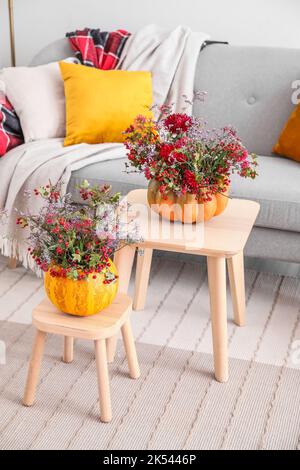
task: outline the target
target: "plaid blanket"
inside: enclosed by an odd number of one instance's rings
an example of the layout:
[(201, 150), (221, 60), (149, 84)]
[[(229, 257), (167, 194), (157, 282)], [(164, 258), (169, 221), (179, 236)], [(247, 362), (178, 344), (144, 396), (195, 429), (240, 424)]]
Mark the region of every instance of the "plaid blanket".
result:
[(7, 151), (23, 143), (24, 141), (19, 119), (11, 104), (8, 99), (5, 95), (3, 91), (0, 90), (0, 157), (4, 155)]
[(130, 33), (122, 29), (112, 32), (106, 32), (99, 29), (93, 29), (85, 28), (85, 29), (67, 33), (66, 36), (69, 40), (71, 47), (75, 54), (82, 64), (105, 70), (114, 69), (117, 67), (120, 57)]

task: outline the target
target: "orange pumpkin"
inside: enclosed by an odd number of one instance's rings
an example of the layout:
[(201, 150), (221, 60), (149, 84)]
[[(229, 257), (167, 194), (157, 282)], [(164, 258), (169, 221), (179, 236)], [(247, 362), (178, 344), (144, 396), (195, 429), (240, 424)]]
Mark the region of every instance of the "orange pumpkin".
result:
[(200, 203), (198, 201), (194, 195), (189, 193), (181, 195), (177, 195), (170, 191), (164, 194), (159, 191), (160, 183), (154, 179), (149, 182), (148, 188), (147, 197), (150, 208), (164, 218), (174, 221), (180, 221), (183, 223), (196, 223), (210, 220), (211, 218), (220, 214), (224, 211), (228, 203), (228, 197), (229, 189), (225, 193), (221, 193), (211, 196), (211, 201)]
[[(95, 273), (89, 274), (87, 278), (83, 280), (76, 280), (59, 277), (52, 277), (49, 272), (45, 272), (44, 282), (45, 290), (50, 301), (62, 312), (78, 316), (89, 316), (98, 313), (112, 303), (117, 293), (118, 287), (118, 279), (108, 284), (104, 284), (104, 273)], [(115, 265), (110, 261), (111, 265), (109, 270), (117, 276), (117, 270)]]

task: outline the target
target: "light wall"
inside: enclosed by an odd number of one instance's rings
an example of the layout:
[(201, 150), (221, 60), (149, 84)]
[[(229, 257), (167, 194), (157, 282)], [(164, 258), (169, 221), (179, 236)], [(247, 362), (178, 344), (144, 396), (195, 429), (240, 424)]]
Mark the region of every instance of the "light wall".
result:
[(9, 20), (8, 13), (7, 0), (0, 0), (0, 67), (10, 64), (10, 53), (9, 32)]
[[(300, 16), (300, 0), (115, 0), (14, 0), (17, 56), (18, 65), (28, 64), (37, 51), (50, 42), (65, 35), (65, 32), (87, 26), (110, 30), (117, 28), (123, 28), (133, 32), (145, 24), (156, 23), (168, 28), (172, 28), (179, 24), (189, 25), (194, 30), (202, 30), (210, 34), (213, 39), (222, 40), (228, 40), (231, 44), (250, 45), (261, 45), (300, 48), (299, 20)], [(8, 18), (6, 8), (7, 0), (0, 0), (0, 38), (1, 42), (0, 57), (0, 66), (9, 64)]]

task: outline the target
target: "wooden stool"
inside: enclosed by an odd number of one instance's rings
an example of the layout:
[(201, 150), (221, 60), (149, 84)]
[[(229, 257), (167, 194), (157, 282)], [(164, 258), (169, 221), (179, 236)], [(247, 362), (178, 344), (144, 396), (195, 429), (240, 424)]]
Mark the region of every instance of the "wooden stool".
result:
[(129, 317), (132, 309), (132, 301), (127, 295), (119, 293), (111, 305), (98, 314), (87, 317), (78, 317), (65, 314), (56, 309), (48, 299), (43, 300), (33, 311), (33, 325), (38, 329), (31, 357), (23, 402), (24, 406), (31, 406), (34, 402), (36, 389), (38, 381), (46, 334), (51, 333), (63, 335), (65, 339), (64, 362), (71, 362), (73, 358), (73, 338), (80, 338), (94, 341), (99, 393), (101, 421), (108, 422), (112, 419), (106, 345), (106, 340), (116, 336), (121, 329), (124, 344), (131, 378), (135, 379), (139, 377), (140, 373)]

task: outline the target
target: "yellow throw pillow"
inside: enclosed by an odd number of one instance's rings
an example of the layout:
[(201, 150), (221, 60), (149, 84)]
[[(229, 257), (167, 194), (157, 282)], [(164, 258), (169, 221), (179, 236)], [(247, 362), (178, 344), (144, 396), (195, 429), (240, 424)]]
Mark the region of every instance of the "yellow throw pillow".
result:
[(152, 105), (152, 81), (150, 72), (139, 71), (103, 70), (64, 62), (60, 62), (60, 69), (64, 82), (66, 101), (66, 137), (64, 141), (65, 146), (81, 143), (87, 143), (91, 144), (107, 142), (124, 142), (123, 132), (133, 121), (136, 116), (141, 114), (152, 118), (152, 113), (149, 109)]
[(277, 142), (273, 149), (274, 152), (278, 154), (292, 159), (300, 162), (300, 104), (294, 110), (290, 116), (288, 121), (283, 129)]

